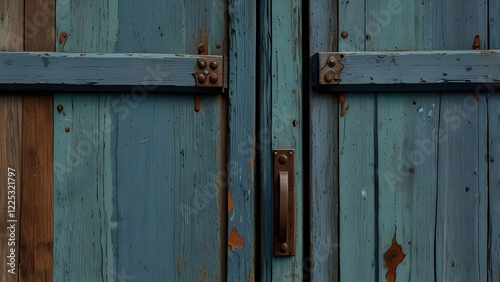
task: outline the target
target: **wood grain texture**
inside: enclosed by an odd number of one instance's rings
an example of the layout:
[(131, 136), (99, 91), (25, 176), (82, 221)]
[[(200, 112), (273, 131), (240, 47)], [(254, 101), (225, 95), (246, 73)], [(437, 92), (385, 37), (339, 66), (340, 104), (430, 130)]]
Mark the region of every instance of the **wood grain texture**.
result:
[[(30, 53), (13, 53), (7, 52), (0, 54), (0, 60), (5, 64), (0, 71), (0, 87), (15, 87), (19, 85), (26, 85), (38, 90), (46, 85), (59, 91), (63, 91), (70, 88), (80, 91), (88, 90), (95, 91), (105, 87), (112, 90), (127, 88), (138, 93), (140, 86), (158, 91), (166, 87), (172, 88), (189, 87), (192, 92), (197, 84), (193, 74), (197, 65), (198, 56), (164, 54), (87, 54), (72, 53), (74, 54), (48, 52), (40, 53), (36, 52)], [(220, 79), (224, 80), (223, 73), (224, 66), (222, 56), (215, 57), (202, 57), (208, 62), (219, 61), (219, 65), (214, 73), (219, 73)], [(222, 86), (218, 87), (212, 86), (220, 91)]]
[(0, 41), (0, 52), (9, 51), (22, 51), (24, 47), (23, 28), (24, 1), (2, 1), (0, 4), (0, 38), (4, 39)]
[[(8, 168), (10, 167), (16, 170), (15, 200), (16, 212), (16, 220), (20, 220), (22, 171), (21, 163), (22, 155), (22, 97), (17, 95), (9, 94), (2, 91), (0, 98), (0, 162), (2, 165), (0, 168), (0, 181), (2, 181), (0, 187), (0, 238), (2, 238), (0, 248), (0, 280), (5, 281), (18, 281), (19, 273), (19, 266), (17, 265), (19, 260), (20, 222), (15, 223), (16, 227), (15, 240), (15, 246), (9, 246), (6, 240), (10, 239), (10, 235), (7, 230), (8, 222), (8, 198), (13, 195), (9, 192), (8, 177)], [(0, 42), (0, 51), (22, 51), (24, 46), (23, 31), (23, 20), (24, 1), (2, 1), (0, 4), (0, 38), (4, 38)], [(11, 247), (14, 247), (15, 251), (14, 274), (8, 272), (7, 262), (11, 260), (6, 257), (10, 254)]]
[(488, 49), (499, 49), (500, 47), (500, 35), (499, 37), (500, 31), (500, 3), (497, 1), (493, 0), (489, 0), (488, 5), (489, 3), (489, 9), (488, 13), (489, 17), (489, 29), (488, 40), (489, 44), (484, 46), (488, 46)]
[(439, 147), (438, 166), (438, 192), (436, 232), (436, 279), (440, 281), (445, 280), (463, 279), (478, 281), (486, 281), (486, 258), (481, 256), (486, 254), (487, 242), (486, 233), (487, 227), (482, 216), (487, 203), (487, 188), (483, 180), (478, 179), (486, 168), (485, 152), (480, 152), (481, 140), (485, 139), (482, 135), (486, 134), (484, 112), (478, 109), (483, 106), (484, 100), (482, 99), (477, 102), (472, 94), (464, 93), (460, 95), (443, 95), (441, 106), (443, 111), (440, 116), (440, 134), (446, 138)]
[(22, 192), (23, 196), (21, 207), (22, 211), (21, 226), (20, 276), (20, 281), (52, 281), (53, 229), (53, 119), (52, 94), (41, 95), (32, 96), (23, 96), (23, 110), (22, 183)]
[[(406, 91), (416, 91), (421, 88), (430, 91), (456, 89), (462, 89), (466, 87), (474, 89), (478, 83), (500, 87), (498, 69), (500, 65), (500, 52), (496, 51), (424, 51), (420, 52), (413, 51), (409, 52), (342, 52), (344, 59), (338, 61), (344, 65), (340, 75), (339, 85), (332, 85), (330, 89), (341, 91), (365, 89), (384, 91), (383, 87), (390, 89), (406, 89)], [(327, 58), (337, 53), (319, 53), (320, 68), (325, 67)], [(320, 83), (327, 84), (321, 77)], [(378, 49), (384, 49), (382, 43)], [(342, 87), (349, 84), (350, 88)]]
[[(318, 66), (314, 60), (309, 59), (308, 63), (310, 71), (309, 84), (309, 104), (304, 104), (304, 107), (309, 107), (309, 140), (305, 140), (306, 144), (310, 144), (308, 164), (309, 170), (309, 192), (308, 198), (310, 202), (309, 206), (310, 220), (309, 235), (310, 241), (304, 244), (309, 244), (310, 254), (304, 254), (308, 259), (309, 267), (303, 271), (310, 276), (311, 281), (335, 281), (339, 276), (339, 171), (338, 134), (339, 130), (338, 97), (327, 93), (315, 92), (311, 83), (313, 79), (311, 71)], [(316, 0), (309, 2), (309, 55), (326, 50), (331, 51), (337, 50), (337, 38), (338, 32), (336, 23), (338, 22), (336, 1), (322, 1)]]
[(340, 281), (372, 281), (376, 279), (378, 263), (376, 253), (377, 247), (376, 216), (376, 197), (377, 189), (376, 185), (375, 140), (375, 126), (373, 118), (376, 114), (376, 100), (374, 95), (370, 93), (353, 93), (346, 96), (345, 101), (349, 108), (344, 117), (339, 116), (339, 180), (340, 232)]
[[(21, 224), (21, 199), (22, 169), (21, 165), (22, 133), (22, 97), (16, 95), (3, 93), (0, 97), (0, 162), (2, 165), (0, 169), (0, 179), (2, 179), (0, 187), (0, 205), (1, 209), (0, 220), (0, 236), (1, 240), (0, 251), (2, 255), (0, 258), (1, 267), (0, 276), (1, 281), (18, 281), (19, 273), (19, 248)], [(15, 173), (9, 177), (9, 172)], [(13, 257), (13, 263), (11, 264), (11, 257)], [(10, 216), (11, 212), (14, 217)], [(10, 229), (7, 227), (15, 227)]]
[[(104, 94), (79, 94), (62, 92), (54, 94), (54, 110), (61, 104), (64, 110), (54, 112), (54, 171), (54, 281), (84, 280), (89, 281), (102, 281), (130, 279), (125, 270), (118, 269), (116, 264), (117, 256), (116, 242), (117, 226), (116, 199), (116, 121), (119, 114), (123, 114), (131, 107), (118, 95)], [(118, 12), (115, 1), (88, 2), (57, 0), (56, 7), (57, 51), (86, 52), (114, 52), (118, 26)], [(60, 32), (67, 32), (67, 40), (61, 44), (57, 39)]]
[(55, 39), (55, 10), (56, 0), (25, 0), (24, 23), (24, 51), (54, 51), (55, 47), (54, 37)]
[[(262, 121), (262, 134), (271, 134), (266, 136), (266, 142), (271, 144), (271, 148), (295, 148), (295, 167), (296, 235), (296, 253), (294, 257), (279, 258), (273, 256), (270, 246), (273, 235), (272, 208), (272, 192), (273, 180), (267, 174), (263, 176), (263, 200), (265, 204), (263, 212), (264, 235), (263, 264), (263, 279), (281, 281), (298, 281), (304, 278), (305, 267), (307, 267), (307, 258), (303, 257), (303, 234), (302, 219), (303, 201), (302, 132), (303, 128), (302, 109), (302, 51), (301, 38), (302, 34), (301, 21), (302, 6), (300, 1), (281, 2), (271, 1), (266, 1), (261, 5), (262, 29), (263, 44), (268, 56), (262, 63), (261, 69), (263, 86), (261, 111), (267, 111), (268, 119)], [(271, 150), (263, 150), (261, 154), (264, 161), (262, 171), (272, 171)]]
[(256, 42), (257, 30), (257, 18), (256, 1), (230, 1), (228, 9), (230, 18), (229, 27), (231, 31), (229, 38), (229, 50), (228, 55), (229, 63), (229, 106), (228, 117), (229, 121), (228, 172), (228, 191), (232, 194), (233, 208), (228, 214), (227, 233), (237, 231), (244, 240), (243, 248), (232, 248), (228, 243), (227, 258), (227, 281), (258, 281), (262, 278), (255, 271), (260, 268), (257, 264), (256, 253), (259, 247), (257, 243), (258, 230), (260, 225), (256, 218), (256, 198), (258, 194), (256, 187), (256, 170), (260, 168), (259, 162), (256, 158), (256, 150), (263, 149), (258, 147), (257, 138), (267, 137), (256, 131), (256, 97), (257, 93), (256, 86), (256, 54), (258, 46)]
[(126, 269), (127, 275), (150, 281), (169, 280), (197, 280), (218, 281), (222, 279), (221, 266), (222, 250), (223, 246), (220, 228), (226, 222), (220, 217), (221, 209), (228, 209), (220, 201), (224, 188), (221, 180), (220, 129), (220, 107), (221, 97), (214, 96), (203, 98), (203, 106), (198, 113), (194, 112), (192, 103), (193, 97), (149, 95), (137, 108), (132, 110), (127, 118), (118, 120), (117, 139), (117, 187), (118, 237), (118, 269)]
[[(23, 95), (23, 111), (22, 180), (22, 190), (24, 194), (21, 206), (22, 210), (20, 242), (21, 246), (20, 261), (20, 281), (52, 281), (53, 277), (53, 158), (53, 95), (49, 93), (40, 93), (36, 95)], [(24, 19), (24, 51), (54, 51), (54, 33), (55, 19), (54, 15), (55, 9), (53, 0), (45, 0), (41, 1), (27, 0), (25, 4)]]
[(500, 144), (500, 97), (498, 92), (493, 92), (488, 98), (488, 133), (489, 131), (488, 141), (489, 155), (487, 156), (489, 163), (489, 224), (489, 232), (490, 248), (488, 256), (489, 260), (488, 273), (489, 271), (489, 281), (494, 281), (500, 277), (500, 160)]

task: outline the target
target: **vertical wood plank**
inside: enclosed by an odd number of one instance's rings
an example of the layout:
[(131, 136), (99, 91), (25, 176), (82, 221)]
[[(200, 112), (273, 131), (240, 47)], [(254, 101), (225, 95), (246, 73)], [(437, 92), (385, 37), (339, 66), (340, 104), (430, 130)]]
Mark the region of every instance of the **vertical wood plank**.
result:
[[(304, 279), (303, 266), (307, 259), (303, 257), (303, 231), (302, 227), (303, 201), (302, 132), (303, 128), (302, 109), (302, 47), (301, 43), (302, 29), (302, 1), (279, 2), (273, 1), (264, 1), (261, 6), (262, 26), (262, 37), (271, 37), (264, 42), (270, 45), (263, 47), (269, 52), (269, 56), (263, 63), (261, 72), (263, 82), (269, 84), (264, 86), (262, 109), (270, 110), (267, 121), (261, 121), (265, 124), (262, 129), (270, 133), (268, 141), (272, 149), (283, 148), (295, 148), (295, 199), (296, 203), (295, 218), (296, 254), (292, 257), (274, 257), (271, 246), (272, 242), (264, 241), (264, 279), (276, 281), (296, 281)], [(263, 178), (263, 200), (266, 204), (263, 211), (264, 236), (265, 240), (272, 240), (273, 236), (272, 198), (273, 194), (273, 179), (269, 178)], [(267, 149), (261, 153), (266, 160), (270, 160), (272, 151)], [(262, 169), (266, 171), (272, 171), (271, 162), (266, 162)]]
[[(91, 94), (55, 93), (54, 101), (54, 149), (54, 281), (84, 280), (89, 281), (102, 281), (132, 279), (125, 269), (117, 269), (116, 259), (117, 253), (116, 245), (117, 237), (116, 184), (116, 120), (119, 108), (122, 114), (125, 99), (116, 94)], [(115, 52), (118, 28), (118, 1), (89, 2), (57, 0), (56, 11), (57, 51), (80, 52)], [(67, 40), (60, 43), (58, 39), (61, 32), (67, 32)], [(60, 105), (64, 108), (60, 111), (56, 109)]]
[(0, 275), (1, 281), (18, 281), (19, 273), (19, 247), (21, 203), (21, 172), (22, 174), (21, 159), (22, 129), (22, 97), (17, 95), (6, 95), (4, 94), (0, 96), (0, 162), (2, 165), (0, 168), (0, 177), (1, 181), (0, 188), (0, 205), (1, 209), (0, 220), (0, 243), (0, 264), (1, 262)]
[(438, 172), (438, 193), (436, 233), (436, 280), (441, 281), (446, 280), (465, 279), (471, 281), (486, 281), (486, 261), (481, 256), (486, 254), (487, 240), (485, 236), (487, 228), (480, 217), (484, 216), (482, 211), (487, 202), (487, 187), (479, 178), (486, 169), (486, 162), (484, 152), (479, 151), (481, 147), (481, 141), (486, 139), (480, 135), (486, 134), (484, 112), (479, 110), (484, 103), (483, 99), (477, 101), (471, 93), (457, 93), (453, 95), (442, 95), (440, 122), (440, 134), (446, 138), (439, 147)]
[[(339, 199), (338, 132), (338, 98), (335, 94), (315, 92), (311, 85), (314, 78), (309, 76), (309, 105), (304, 104), (304, 108), (308, 106), (309, 118), (309, 143), (309, 172), (310, 184), (309, 197), (310, 227), (309, 244), (310, 254), (304, 254), (311, 257), (307, 261), (304, 271), (312, 281), (336, 281), (339, 276)], [(309, 3), (309, 52), (309, 56), (313, 56), (316, 52), (331, 51), (337, 51), (337, 1), (322, 1), (316, 0)], [(318, 66), (313, 57), (309, 57), (309, 74)]]
[(23, 27), (24, 5), (24, 1), (2, 1), (0, 4), (0, 38), (3, 38), (0, 42), (0, 51), (23, 51), (24, 41), (23, 34), (24, 32)]
[(49, 94), (39, 95), (33, 96), (23, 96), (23, 133), (22, 192), (23, 196), (21, 207), (22, 211), (21, 228), (20, 281), (52, 281), (53, 227), (53, 131), (53, 96)]
[(350, 106), (344, 117), (339, 116), (339, 162), (340, 242), (340, 281), (375, 281), (377, 268), (376, 245), (376, 222), (375, 204), (377, 190), (375, 185), (375, 128), (374, 121), (376, 100), (374, 95), (370, 93), (355, 93), (346, 96), (346, 105)]
[[(488, 111), (488, 146), (489, 154), (487, 158), (489, 162), (489, 184), (489, 221), (488, 223), (489, 231), (488, 237), (490, 241), (488, 258), (489, 264), (488, 268), (489, 276), (489, 281), (494, 281), (500, 279), (500, 144), (500, 93), (489, 88), (487, 93)], [(489, 13), (490, 17), (489, 28), (489, 45), (490, 49), (500, 49), (500, 5), (499, 1), (489, 0)]]
[[(227, 231), (228, 237), (227, 264), (227, 281), (260, 281), (259, 273), (256, 273), (256, 265), (260, 260), (255, 256), (259, 247), (257, 244), (258, 240), (260, 223), (256, 220), (256, 197), (261, 194), (257, 191), (255, 172), (260, 168), (259, 162), (256, 158), (256, 150), (262, 149), (255, 139), (268, 137), (256, 132), (256, 58), (257, 14), (256, 1), (236, 0), (238, 1), (229, 1), (228, 9), (231, 20), (229, 24), (229, 50), (228, 55), (229, 63), (229, 119), (228, 174), (228, 223)], [(241, 247), (234, 246), (236, 234), (242, 237), (243, 243)]]
[[(22, 200), (21, 236), (20, 271), (20, 281), (52, 281), (53, 271), (53, 148), (53, 95), (48, 93), (23, 96), (23, 128), (22, 163), (23, 177), (22, 193), (25, 195)], [(45, 0), (41, 1), (27, 0), (25, 4), (24, 19), (24, 51), (54, 51), (54, 38), (55, 14), (54, 0)]]
[[(20, 222), (22, 170), (21, 164), (22, 152), (22, 97), (14, 94), (0, 93), (0, 162), (2, 165), (0, 168), (0, 205), (1, 209), (0, 218), (0, 238), (2, 238), (0, 248), (0, 279), (3, 281), (18, 281), (19, 273), (18, 261), (19, 263)], [(24, 5), (23, 1), (2, 1), (0, 4), (0, 38), (4, 38), (0, 42), (0, 51), (22, 51), (24, 42), (23, 35), (23, 20)], [(8, 199), (13, 196), (15, 197), (15, 219), (19, 222), (8, 222), (9, 218), (9, 207)], [(9, 167), (16, 170), (15, 178), (16, 182), (15, 186), (10, 185), (8, 179), (8, 173)], [(11, 235), (7, 228), (11, 224), (15, 224), (14, 241), (10, 241)], [(12, 266), (8, 265), (11, 259), (6, 257), (11, 255), (11, 248), (14, 248), (14, 262)], [(10, 189), (9, 186), (12, 186), (15, 190)], [(14, 246), (9, 242), (14, 242)], [(14, 269), (10, 273), (9, 269)], [(14, 193), (8, 191), (14, 191)]]
[(500, 276), (500, 144), (500, 97), (498, 92), (493, 92), (488, 98), (488, 115), (489, 129), (488, 127), (489, 137), (488, 143), (489, 147), (489, 154), (488, 156), (489, 166), (489, 230), (490, 248), (488, 256), (489, 258), (489, 265), (488, 269), (489, 275), (489, 281), (496, 281)]

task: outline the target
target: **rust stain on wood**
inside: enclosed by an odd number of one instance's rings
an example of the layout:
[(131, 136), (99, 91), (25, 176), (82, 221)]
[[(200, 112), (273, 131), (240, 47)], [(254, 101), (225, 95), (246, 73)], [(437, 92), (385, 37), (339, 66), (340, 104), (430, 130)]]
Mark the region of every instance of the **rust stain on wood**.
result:
[(175, 267), (175, 269), (179, 278), (180, 278), (181, 274), (181, 269), (180, 271), (181, 267), (182, 267), (188, 264), (189, 260), (187, 256), (186, 258), (182, 259), (183, 258), (179, 258)]
[(234, 202), (232, 194), (229, 190), (228, 192), (228, 213), (229, 215), (232, 211), (234, 206)]
[(394, 234), (394, 236), (392, 240), (392, 243), (388, 250), (384, 253), (383, 258), (384, 256), (384, 267), (388, 270), (386, 274), (386, 280), (389, 282), (395, 282), (396, 280), (396, 269), (399, 264), (404, 260), (405, 256), (405, 254), (403, 253), (401, 245), (397, 243), (396, 238), (396, 234)]
[(347, 106), (345, 106), (345, 98), (344, 94), (339, 94), (338, 98), (340, 103), (341, 108), (341, 112), (340, 113), (341, 117), (345, 117), (344, 116), (347, 111), (349, 107), (349, 105)]
[(237, 248), (243, 248), (244, 244), (244, 238), (240, 236), (240, 235), (237, 230), (236, 227), (233, 227), (228, 237), (228, 246), (229, 250), (233, 251)]
[(205, 264), (203, 267), (203, 269), (202, 276), (200, 280), (202, 282), (206, 281), (207, 275), (207, 269)]
[(195, 96), (195, 112), (199, 112), (201, 108), (201, 96)]
[(475, 50), (479, 50), (480, 48), (480, 36), (478, 35), (476, 35), (474, 39), (473, 48)]

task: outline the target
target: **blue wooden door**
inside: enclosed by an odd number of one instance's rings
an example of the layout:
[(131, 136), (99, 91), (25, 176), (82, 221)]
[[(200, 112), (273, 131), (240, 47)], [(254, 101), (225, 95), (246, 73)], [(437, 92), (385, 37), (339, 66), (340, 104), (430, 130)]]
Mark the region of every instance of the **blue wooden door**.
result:
[[(499, 280), (498, 245), (498, 166), (496, 159), (498, 152), (498, 94), (493, 85), (500, 74), (498, 52), (461, 52), (452, 59), (459, 65), (447, 60), (446, 52), (453, 50), (492, 49), (499, 48), (499, 9), (497, 1), (310, 1), (310, 69), (316, 75), (310, 78), (311, 88), (308, 110), (310, 118), (309, 144), (310, 148), (311, 195), (310, 250), (313, 265), (308, 273), (314, 281), (495, 281)], [(314, 53), (338, 51), (331, 63), (319, 60)], [(331, 78), (319, 73), (322, 67), (332, 68)], [(325, 238), (334, 241), (333, 248), (321, 246)], [(325, 87), (320, 80), (336, 81), (337, 86)], [(431, 61), (428, 56), (441, 53), (431, 63), (434, 67), (422, 68)], [(483, 75), (471, 74), (472, 68), (486, 70)], [(493, 55), (481, 63), (473, 56)], [(459, 78), (446, 77), (456, 71), (464, 74)], [(388, 51), (392, 52), (352, 53), (348, 51)], [(339, 62), (344, 65), (342, 71), (333, 69)], [(404, 57), (416, 63), (404, 66)], [(421, 87), (426, 84), (435, 84), (430, 88)]]

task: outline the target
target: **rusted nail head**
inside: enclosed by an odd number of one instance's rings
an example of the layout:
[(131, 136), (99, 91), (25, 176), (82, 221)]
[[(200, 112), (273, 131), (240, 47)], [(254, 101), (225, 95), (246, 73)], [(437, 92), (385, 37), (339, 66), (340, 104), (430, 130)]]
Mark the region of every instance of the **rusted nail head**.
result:
[(62, 104), (58, 104), (57, 109), (59, 112), (63, 111), (63, 105)]
[(284, 253), (288, 250), (288, 247), (286, 243), (282, 243), (280, 246), (280, 250), (283, 254)]
[(415, 169), (412, 167), (411, 167), (407, 170), (411, 173), (414, 173)]
[(334, 67), (336, 64), (336, 59), (332, 56), (330, 57), (329, 58), (327, 63), (329, 67)]
[(284, 164), (288, 161), (288, 159), (286, 155), (281, 155), (279, 158), (279, 163), (283, 165)]
[(202, 69), (206, 68), (207, 64), (205, 60), (200, 58), (197, 63), (198, 63), (198, 67), (201, 69)]
[(221, 44), (219, 43), (217, 43), (216, 46), (217, 49), (220, 49), (221, 48)]
[(336, 75), (333, 77), (334, 81), (338, 81), (339, 79), (338, 75)]
[(202, 84), (206, 82), (206, 76), (203, 74), (199, 74), (197, 77), (198, 83)]
[(347, 38), (348, 36), (348, 32), (346, 31), (342, 31), (341, 34), (342, 39), (343, 38)]
[(371, 37), (368, 33), (366, 36), (366, 40), (369, 41), (371, 40)]
[(202, 72), (206, 75), (209, 75), (210, 73), (211, 72), (207, 69), (206, 69)]
[(333, 73), (331, 72), (329, 72), (324, 75), (324, 80), (328, 83), (329, 83), (333, 81)]
[(203, 45), (201, 44), (198, 48), (198, 52), (201, 53), (203, 53), (205, 50)]
[(210, 74), (209, 79), (210, 82), (214, 84), (218, 81), (218, 77), (215, 73), (211, 73), (213, 74)]
[(69, 132), (70, 130), (69, 126), (68, 128), (67, 126), (65, 129), (66, 132)]
[(215, 61), (211, 61), (213, 62), (210, 62), (210, 68), (213, 70), (217, 69), (218, 65), (219, 64)]

